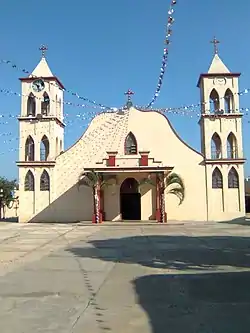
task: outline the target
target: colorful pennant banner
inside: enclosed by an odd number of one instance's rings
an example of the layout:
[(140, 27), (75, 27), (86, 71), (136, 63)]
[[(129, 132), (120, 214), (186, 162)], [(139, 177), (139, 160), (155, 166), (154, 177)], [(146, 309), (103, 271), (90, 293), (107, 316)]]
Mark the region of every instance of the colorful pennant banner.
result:
[(175, 6), (177, 2), (176, 0), (172, 0), (168, 12), (167, 24), (165, 36), (165, 42), (164, 40), (165, 46), (163, 52), (161, 68), (160, 69), (160, 73), (156, 89), (152, 99), (146, 107), (147, 108), (149, 108), (154, 104), (160, 93), (165, 73), (168, 57), (170, 41), (172, 34), (172, 24), (173, 26), (175, 20), (173, 16), (174, 14), (174, 6)]
[[(103, 104), (97, 102), (86, 97), (81, 96), (76, 92), (63, 88), (65, 89), (60, 88), (58, 85), (53, 82), (47, 82), (51, 85), (53, 85), (62, 90), (69, 93), (73, 96), (88, 103), (92, 104), (99, 108), (106, 109), (111, 109), (111, 108)], [(27, 70), (19, 67), (10, 60), (0, 59), (0, 64), (5, 64), (9, 65), (14, 69), (16, 69), (21, 72), (25, 74), (29, 74), (31, 72)], [(32, 75), (32, 77), (37, 78), (37, 76)], [(67, 102), (70, 103), (71, 106), (71, 102)]]

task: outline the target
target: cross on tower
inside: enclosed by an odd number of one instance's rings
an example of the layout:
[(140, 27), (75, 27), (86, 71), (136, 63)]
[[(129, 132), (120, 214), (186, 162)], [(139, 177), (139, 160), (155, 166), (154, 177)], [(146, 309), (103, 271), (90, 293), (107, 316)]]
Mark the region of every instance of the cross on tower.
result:
[(218, 44), (221, 42), (215, 38), (217, 37), (214, 37), (214, 38), (210, 43), (214, 44), (214, 54), (218, 54)]
[(49, 49), (44, 45), (42, 45), (39, 49), (42, 53), (42, 58), (44, 58), (47, 50)]

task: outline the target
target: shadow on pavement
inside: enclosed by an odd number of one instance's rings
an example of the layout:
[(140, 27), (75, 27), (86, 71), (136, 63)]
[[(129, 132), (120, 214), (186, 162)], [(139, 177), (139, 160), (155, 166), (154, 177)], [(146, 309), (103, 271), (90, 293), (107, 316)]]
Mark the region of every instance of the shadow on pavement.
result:
[(153, 333), (210, 333), (248, 333), (250, 322), (250, 291), (249, 286), (250, 276), (250, 272), (238, 272), (236, 273), (226, 273), (167, 275), (151, 275), (138, 278), (133, 281), (134, 287), (137, 295), (139, 303), (148, 315), (151, 325)]
[[(88, 248), (73, 247), (67, 249), (78, 257), (97, 258), (106, 261), (111, 261), (129, 264), (138, 264), (149, 268), (176, 270), (165, 274), (152, 274), (135, 278), (132, 282), (139, 304), (147, 312), (154, 333), (249, 333), (250, 321), (250, 273), (242, 270), (237, 272), (240, 268), (248, 269), (250, 265), (250, 237), (220, 236), (189, 237), (185, 236), (166, 236), (150, 235), (100, 240), (90, 240)], [(225, 272), (221, 272), (222, 268)]]
[(247, 216), (243, 218), (241, 218), (230, 220), (218, 222), (224, 224), (235, 225), (250, 226), (250, 216), (248, 213)]

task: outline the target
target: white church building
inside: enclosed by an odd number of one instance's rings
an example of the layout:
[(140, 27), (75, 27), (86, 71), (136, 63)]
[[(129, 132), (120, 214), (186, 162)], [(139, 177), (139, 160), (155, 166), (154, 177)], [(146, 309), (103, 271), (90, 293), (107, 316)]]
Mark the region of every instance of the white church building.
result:
[[(102, 112), (96, 116), (80, 139), (68, 149), (64, 149), (63, 85), (52, 73), (44, 56), (29, 77), (21, 78), (22, 91), (21, 114), (19, 120), (20, 137), (18, 166), (19, 170), (19, 222), (63, 222), (92, 221), (94, 211), (98, 213), (99, 220), (106, 221), (137, 220), (157, 220), (162, 222), (159, 216), (159, 209), (164, 209), (168, 221), (227, 221), (245, 216), (244, 171), (244, 160), (242, 141), (242, 115), (239, 105), (238, 85), (239, 73), (232, 73), (224, 64), (216, 52), (208, 72), (200, 75), (198, 83), (201, 99), (201, 116), (199, 122), (201, 133), (201, 152), (196, 151), (181, 139), (172, 126), (166, 115), (153, 110), (141, 111), (129, 104), (122, 110)], [(139, 188), (140, 179), (151, 177), (157, 181), (160, 175), (166, 175), (171, 172), (177, 173), (183, 180), (185, 187), (185, 200), (180, 205), (177, 197), (166, 190), (161, 197), (159, 187), (146, 184)], [(94, 198), (92, 189), (86, 186), (79, 186), (79, 180), (82, 174), (92, 170), (110, 181), (110, 186), (100, 187)], [(95, 197), (99, 204), (95, 209)]]

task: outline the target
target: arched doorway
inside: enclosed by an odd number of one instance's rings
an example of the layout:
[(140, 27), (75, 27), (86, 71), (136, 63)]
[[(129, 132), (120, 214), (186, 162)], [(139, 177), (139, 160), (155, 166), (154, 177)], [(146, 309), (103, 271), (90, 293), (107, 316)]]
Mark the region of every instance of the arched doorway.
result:
[(133, 178), (126, 178), (121, 185), (120, 190), (120, 206), (121, 216), (123, 220), (140, 220), (141, 218), (141, 196), (139, 192), (139, 185), (137, 181)]

